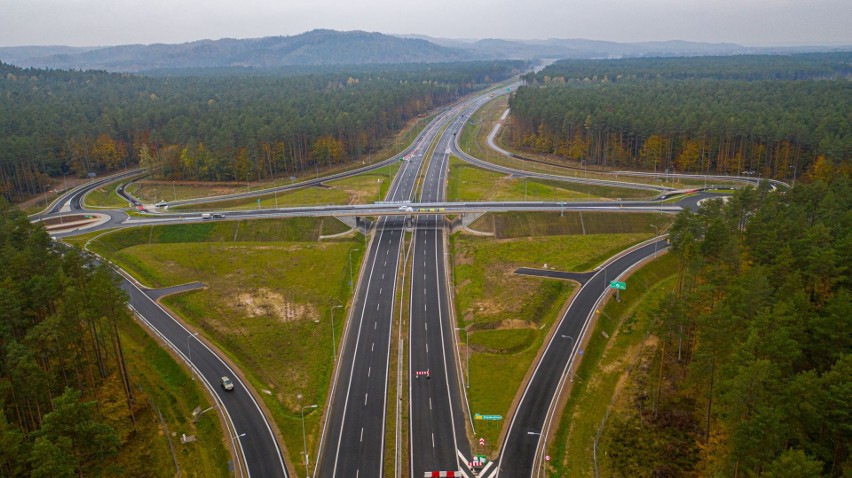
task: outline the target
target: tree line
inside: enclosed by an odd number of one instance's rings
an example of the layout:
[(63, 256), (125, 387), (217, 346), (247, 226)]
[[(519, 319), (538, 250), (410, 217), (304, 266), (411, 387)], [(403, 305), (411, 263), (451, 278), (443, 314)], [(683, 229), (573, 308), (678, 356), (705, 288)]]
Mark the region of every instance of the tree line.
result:
[(558, 62), (537, 73), (523, 76), (527, 84), (510, 97), (511, 119), (507, 137), (514, 147), (605, 167), (628, 168), (662, 172), (669, 171), (727, 174), (752, 174), (786, 180), (807, 171), (819, 157), (835, 163), (852, 158), (852, 125), (849, 106), (852, 102), (851, 53), (784, 56), (759, 56)]
[(284, 71), (277, 74), (149, 77), (93, 71), (61, 71), (18, 68), (0, 63), (0, 194), (13, 201), (43, 193), (50, 177), (105, 172), (137, 163), (153, 168), (162, 178), (212, 181), (259, 180), (297, 175), (303, 170), (367, 158), (410, 120), (486, 85), (520, 72), (522, 62), (475, 62), (467, 63), (366, 67)]
[(739, 192), (726, 204), (714, 200), (694, 213), (686, 211), (678, 216), (670, 231), (672, 253), (680, 260), (675, 290), (657, 305), (653, 329), (657, 344), (639, 370), (630, 391), (629, 408), (614, 415), (603, 442), (616, 476), (705, 476), (806, 478), (847, 476), (850, 470), (852, 379), (852, 297), (848, 267), (852, 260), (852, 176), (825, 165), (811, 182), (783, 193), (770, 191), (767, 185)]
[(92, 263), (75, 250), (58, 251), (42, 227), (30, 223), (24, 214), (0, 197), (0, 403), (0, 476), (68, 477), (89, 475), (104, 468), (105, 460), (116, 455), (123, 444), (133, 435), (139, 411), (148, 405), (135, 394), (126, 370), (118, 323), (130, 320), (124, 293), (118, 288), (116, 276), (106, 267)]

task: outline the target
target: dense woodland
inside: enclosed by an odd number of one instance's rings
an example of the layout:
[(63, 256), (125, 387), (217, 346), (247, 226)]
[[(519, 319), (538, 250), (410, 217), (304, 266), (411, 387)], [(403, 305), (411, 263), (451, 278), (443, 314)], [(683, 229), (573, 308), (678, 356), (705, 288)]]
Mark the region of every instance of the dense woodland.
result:
[(629, 408), (614, 415), (602, 443), (617, 476), (702, 476), (798, 478), (851, 475), (852, 413), (852, 300), (848, 265), (852, 264), (852, 177), (824, 166), (811, 184), (799, 185), (787, 192), (771, 192), (767, 186), (738, 192), (727, 205), (715, 200), (695, 213), (683, 212), (677, 218), (669, 235), (680, 264), (675, 291), (658, 305), (655, 325), (656, 347), (639, 370), (630, 391)]
[[(133, 436), (139, 411), (147, 406), (130, 385), (118, 331), (118, 322), (130, 320), (124, 293), (118, 288), (114, 274), (105, 267), (94, 265), (74, 250), (58, 252), (42, 226), (30, 224), (26, 216), (0, 197), (0, 403), (0, 476), (66, 477), (91, 476), (109, 467), (110, 460)], [(110, 474), (121, 474), (123, 470), (115, 469)]]
[(515, 147), (594, 165), (642, 170), (738, 174), (744, 171), (764, 177), (789, 179), (810, 169), (818, 157), (834, 163), (852, 158), (852, 52), (785, 56), (748, 56), (584, 61), (560, 61), (524, 78), (527, 84), (511, 97), (510, 141)]
[(303, 170), (365, 158), (384, 144), (409, 121), (481, 87), (520, 72), (521, 62), (477, 62), (469, 63), (359, 67), (331, 70), (299, 68), (290, 73), (283, 69), (273, 74), (247, 75), (147, 77), (91, 71), (84, 72), (23, 69), (0, 63), (0, 193), (12, 202), (43, 193), (50, 176), (99, 174), (137, 163), (153, 168), (160, 177), (209, 181), (260, 180), (298, 175)]

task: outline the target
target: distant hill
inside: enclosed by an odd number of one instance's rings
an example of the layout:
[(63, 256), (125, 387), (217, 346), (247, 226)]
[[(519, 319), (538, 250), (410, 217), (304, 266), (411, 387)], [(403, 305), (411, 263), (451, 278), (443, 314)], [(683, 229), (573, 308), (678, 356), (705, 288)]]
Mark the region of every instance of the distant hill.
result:
[(163, 71), (212, 69), (253, 70), (300, 66), (352, 65), (450, 62), (476, 60), (594, 59), (609, 58), (725, 55), (764, 53), (787, 53), (844, 50), (849, 48), (819, 46), (755, 48), (729, 43), (709, 43), (678, 41), (627, 43), (581, 39), (518, 40), (496, 39), (456, 39), (436, 38), (420, 35), (389, 35), (359, 31), (315, 30), (298, 35), (243, 39), (202, 40), (180, 44), (161, 44), (79, 48), (55, 46), (49, 47), (0, 47), (0, 61), (20, 66), (60, 69), (98, 69), (117, 72)]
[(343, 32), (328, 30), (314, 30), (300, 35), (243, 39), (203, 40), (179, 44), (126, 45), (91, 49), (80, 51), (43, 52), (34, 47), (32, 56), (22, 58), (21, 51), (0, 51), (0, 60), (20, 66), (62, 69), (95, 69), (130, 72), (161, 69), (221, 67), (275, 68), (292, 65), (374, 64), (451, 62), (478, 59), (473, 52), (444, 47), (427, 41), (359, 31)]

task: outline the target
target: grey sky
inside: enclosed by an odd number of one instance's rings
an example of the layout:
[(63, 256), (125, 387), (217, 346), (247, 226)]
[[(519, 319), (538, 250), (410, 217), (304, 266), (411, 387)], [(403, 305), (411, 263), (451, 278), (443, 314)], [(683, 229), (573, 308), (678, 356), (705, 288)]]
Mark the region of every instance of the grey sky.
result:
[(208, 38), (246, 38), (279, 35), (293, 35), (317, 28), (376, 31), (384, 33), (413, 33), (452, 38), (582, 38), (628, 42), (675, 39), (710, 42), (732, 42), (747, 45), (852, 44), (852, 0), (380, 0), (0, 0), (0, 46), (31, 45), (65, 45), (84, 46), (135, 43), (176, 43)]

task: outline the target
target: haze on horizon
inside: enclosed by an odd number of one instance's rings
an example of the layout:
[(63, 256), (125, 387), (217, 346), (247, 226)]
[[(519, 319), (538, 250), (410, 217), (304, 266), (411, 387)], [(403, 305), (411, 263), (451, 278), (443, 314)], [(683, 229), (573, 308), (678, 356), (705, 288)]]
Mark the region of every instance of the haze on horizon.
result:
[(100, 46), (140, 43), (179, 43), (203, 39), (244, 38), (298, 34), (318, 28), (373, 31), (394, 34), (420, 34), (434, 37), (479, 39), (484, 38), (524, 39), (577, 38), (623, 42), (678, 40), (719, 43), (728, 42), (751, 46), (824, 45), (852, 45), (852, 2), (844, 0), (600, 0), (593, 2), (574, 0), (531, 0), (525, 3), (506, 0), (367, 0), (359, 2), (336, 0), (205, 0), (0, 0), (0, 46), (45, 45)]

